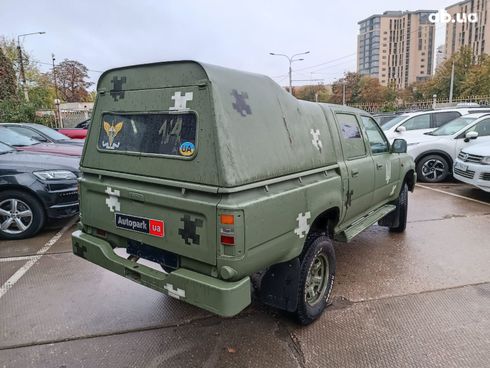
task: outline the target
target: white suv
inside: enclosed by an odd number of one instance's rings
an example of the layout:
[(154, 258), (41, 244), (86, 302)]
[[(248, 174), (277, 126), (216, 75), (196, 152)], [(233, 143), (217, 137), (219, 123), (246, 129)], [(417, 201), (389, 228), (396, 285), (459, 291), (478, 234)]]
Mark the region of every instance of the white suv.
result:
[(426, 182), (440, 182), (444, 180), (451, 174), (454, 161), (457, 155), (461, 150), (478, 143), (485, 142), (490, 145), (490, 113), (485, 114), (471, 114), (462, 116), (429, 133), (417, 138), (411, 138), (407, 139), (407, 151), (415, 160), (418, 180)]
[(460, 152), (454, 163), (453, 174), (454, 178), (475, 186), (485, 191), (490, 192), (490, 142), (485, 142), (485, 143), (473, 145), (471, 147), (465, 148)]
[(450, 108), (446, 109), (442, 109), (402, 114), (385, 123), (381, 128), (390, 142), (398, 138), (409, 139), (422, 136), (424, 134), (442, 126), (448, 122), (467, 114), (480, 113), (490, 113), (490, 108)]

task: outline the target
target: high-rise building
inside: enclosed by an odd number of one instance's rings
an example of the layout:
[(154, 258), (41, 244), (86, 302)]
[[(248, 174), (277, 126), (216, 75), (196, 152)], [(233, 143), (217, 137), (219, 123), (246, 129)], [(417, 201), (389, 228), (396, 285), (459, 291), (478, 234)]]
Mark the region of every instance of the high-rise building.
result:
[[(445, 50), (446, 58), (457, 52), (464, 46), (468, 46), (472, 49), (475, 59), (479, 56), (485, 53), (490, 55), (490, 13), (490, 0), (465, 0), (452, 5), (446, 8), (446, 12), (450, 14), (452, 19), (446, 24), (446, 45)], [(472, 21), (470, 14), (476, 14), (476, 21)]]
[(426, 80), (432, 75), (433, 67), (435, 32), (434, 23), (429, 21), (429, 15), (438, 11), (432, 10), (419, 10), (415, 11), (387, 11), (382, 14), (373, 15), (359, 22), (360, 31), (358, 37), (357, 62), (359, 74), (377, 77), (382, 85), (402, 89), (417, 81)]

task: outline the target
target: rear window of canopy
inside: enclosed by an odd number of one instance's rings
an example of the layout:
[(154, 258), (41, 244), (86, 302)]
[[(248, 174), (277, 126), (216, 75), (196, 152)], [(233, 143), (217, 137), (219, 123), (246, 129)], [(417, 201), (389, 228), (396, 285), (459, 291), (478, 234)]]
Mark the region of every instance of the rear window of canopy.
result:
[(98, 143), (98, 149), (126, 153), (134, 153), (171, 156), (183, 158), (188, 158), (194, 156), (196, 152), (196, 142), (197, 122), (196, 115), (191, 113), (103, 113)]

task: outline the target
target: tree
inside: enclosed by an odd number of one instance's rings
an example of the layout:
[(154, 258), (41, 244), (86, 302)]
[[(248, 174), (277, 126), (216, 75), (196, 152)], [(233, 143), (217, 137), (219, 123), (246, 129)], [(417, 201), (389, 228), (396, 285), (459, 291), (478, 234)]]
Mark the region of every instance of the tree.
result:
[(54, 71), (58, 85), (59, 95), (62, 100), (68, 102), (85, 102), (89, 100), (90, 96), (87, 90), (93, 83), (88, 81), (88, 71), (87, 67), (78, 61), (65, 59), (65, 60), (56, 66), (55, 66)]
[(378, 79), (368, 76), (362, 76), (359, 81), (359, 103), (381, 103), (385, 101), (387, 97), (387, 87), (381, 85)]
[(359, 84), (361, 77), (360, 73), (349, 72), (344, 75), (344, 77), (336, 81), (332, 85), (332, 93), (331, 102), (339, 104), (342, 104), (343, 98), (343, 86), (345, 83), (345, 89), (346, 103), (350, 104), (359, 102), (360, 87)]
[(298, 99), (310, 101), (327, 102), (329, 101), (330, 94), (327, 88), (321, 84), (316, 85), (308, 85), (297, 87), (295, 87), (295, 95)]
[(15, 72), (10, 61), (6, 57), (1, 47), (0, 50), (0, 101), (11, 100), (16, 99), (16, 79)]
[(465, 80), (461, 84), (461, 89), (460, 96), (463, 97), (474, 96), (478, 95), (482, 96), (484, 95), (488, 96), (490, 93), (490, 56), (486, 55), (483, 55), (479, 62), (471, 67), (469, 71)]
[(471, 48), (467, 47), (463, 47), (460, 51), (454, 54), (451, 58), (447, 60), (437, 69), (436, 73), (432, 79), (427, 81), (424, 87), (425, 92), (424, 94), (431, 97), (434, 93), (439, 98), (447, 99), (449, 96), (452, 66), (453, 62), (455, 67), (454, 72), (453, 97), (455, 98), (459, 96), (464, 97), (461, 92), (462, 92), (463, 83), (473, 66), (473, 54)]

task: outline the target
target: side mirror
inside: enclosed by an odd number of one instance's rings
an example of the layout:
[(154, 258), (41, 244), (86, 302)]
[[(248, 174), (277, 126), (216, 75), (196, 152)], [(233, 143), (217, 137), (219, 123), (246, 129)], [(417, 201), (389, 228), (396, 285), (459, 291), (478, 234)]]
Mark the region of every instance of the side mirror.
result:
[(407, 151), (407, 142), (403, 139), (395, 139), (392, 144), (391, 149), (391, 153), (406, 153)]
[(465, 134), (465, 138), (464, 140), (465, 142), (469, 142), (471, 139), (475, 139), (478, 137), (479, 133), (476, 131), (470, 131)]
[(395, 130), (396, 132), (401, 133), (406, 132), (407, 128), (406, 130), (406, 127), (402, 126), (398, 126)]

